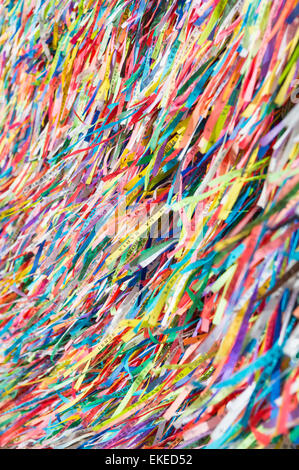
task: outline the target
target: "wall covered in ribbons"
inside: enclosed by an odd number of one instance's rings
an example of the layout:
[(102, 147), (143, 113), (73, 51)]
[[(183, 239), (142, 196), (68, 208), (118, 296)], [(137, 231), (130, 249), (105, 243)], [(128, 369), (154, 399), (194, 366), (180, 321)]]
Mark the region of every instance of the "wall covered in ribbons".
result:
[(14, 449), (251, 449), (293, 447), (299, 446), (299, 114), (299, 4), (293, 0), (1, 0), (0, 5), (0, 427), (0, 447)]

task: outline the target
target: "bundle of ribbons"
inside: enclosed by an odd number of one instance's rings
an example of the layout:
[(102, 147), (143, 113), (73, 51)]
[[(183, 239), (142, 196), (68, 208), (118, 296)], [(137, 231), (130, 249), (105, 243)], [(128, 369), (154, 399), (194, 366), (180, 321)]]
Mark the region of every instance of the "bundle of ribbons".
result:
[(296, 447), (299, 443), (299, 247), (299, 79), (299, 4), (293, 0), (2, 0), (0, 6), (0, 309), (0, 447), (4, 448), (163, 449)]

